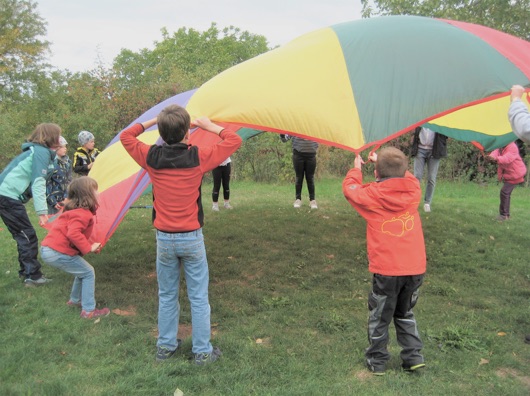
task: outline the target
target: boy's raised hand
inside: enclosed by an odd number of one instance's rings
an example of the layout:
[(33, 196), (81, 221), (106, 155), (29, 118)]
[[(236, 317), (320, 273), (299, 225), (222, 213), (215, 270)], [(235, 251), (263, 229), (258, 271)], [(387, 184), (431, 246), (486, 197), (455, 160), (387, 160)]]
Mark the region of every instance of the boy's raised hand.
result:
[(512, 101), (516, 99), (521, 99), (524, 92), (524, 87), (520, 85), (513, 85), (511, 89), (511, 99)]
[(354, 161), (354, 168), (361, 169), (362, 169), (362, 165), (365, 163), (361, 156), (358, 154), (357, 154)]
[(195, 126), (207, 131), (214, 133), (219, 134), (224, 128), (214, 123), (208, 118), (203, 116), (191, 122), (193, 128)]

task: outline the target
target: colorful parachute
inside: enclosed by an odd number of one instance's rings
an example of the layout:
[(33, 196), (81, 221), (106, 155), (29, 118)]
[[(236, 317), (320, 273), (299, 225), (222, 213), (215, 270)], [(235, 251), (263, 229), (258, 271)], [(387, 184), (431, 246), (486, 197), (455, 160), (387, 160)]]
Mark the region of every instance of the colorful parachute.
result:
[(309, 33), (283, 46), (227, 70), (204, 84), (191, 99), (187, 107), (192, 115), (206, 114), (214, 119), (270, 131), (286, 131), (311, 137), (320, 142), (356, 151), (394, 138), (422, 124), (429, 123), (432, 129), (457, 139), (478, 142), (488, 150), (514, 140), (506, 115), (509, 104), (508, 92), (513, 84), (530, 85), (530, 42), (485, 27), (468, 23), (411, 16), (390, 16), (343, 23)]
[[(221, 124), (232, 124), (244, 138), (265, 131), (305, 136), (322, 143), (358, 152), (372, 146), (382, 144), (423, 124), (454, 139), (474, 142), (489, 150), (515, 140), (506, 116), (509, 103), (509, 90), (514, 83), (530, 87), (530, 43), (492, 29), (468, 23), (411, 16), (391, 16), (355, 21), (336, 25), (304, 35), (288, 44), (233, 67), (218, 75), (196, 90), (177, 95), (154, 107), (133, 122), (140, 122), (153, 118), (168, 104), (175, 103), (187, 108), (193, 118), (205, 115)], [(94, 239), (103, 243), (108, 240), (132, 203), (138, 198), (150, 182), (148, 175), (127, 155), (117, 136), (98, 158), (90, 174), (99, 182), (101, 204)], [(215, 136), (196, 129), (191, 136), (192, 142), (200, 146), (214, 143)], [(154, 129), (141, 135), (143, 141), (153, 144), (159, 140), (158, 131)]]

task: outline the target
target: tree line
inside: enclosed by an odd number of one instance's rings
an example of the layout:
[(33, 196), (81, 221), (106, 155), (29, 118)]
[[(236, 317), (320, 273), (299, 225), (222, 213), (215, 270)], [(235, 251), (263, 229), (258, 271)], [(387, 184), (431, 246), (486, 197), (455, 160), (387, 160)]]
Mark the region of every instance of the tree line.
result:
[[(46, 22), (37, 12), (37, 2), (30, 0), (0, 0), (0, 134), (3, 148), (0, 152), (0, 170), (20, 151), (20, 145), (40, 122), (53, 122), (59, 124), (66, 139), (73, 145), (77, 144), (77, 132), (88, 129), (95, 134), (98, 147), (102, 148), (121, 130), (140, 115), (158, 103), (174, 95), (198, 87), (219, 73), (235, 65), (272, 49), (264, 36), (251, 33), (232, 26), (220, 28), (213, 22), (205, 32), (183, 27), (172, 33), (162, 27), (160, 41), (154, 43), (154, 48), (135, 51), (123, 49), (107, 68), (100, 60), (90, 71), (73, 73), (67, 70), (60, 70), (47, 63), (51, 45), (46, 39)], [(526, 0), (486, 0), (480, 1), (440, 0), (362, 0), (364, 17), (404, 14), (447, 18), (482, 24), (526, 39), (530, 38), (530, 2)], [(293, 179), (289, 144), (282, 144), (276, 134), (265, 133), (247, 141), (234, 157), (234, 177), (261, 181), (289, 180)], [(452, 141), (449, 145), (449, 159), (442, 161), (439, 177), (484, 180), (495, 175), (495, 165), (487, 162), (479, 151), (468, 144)], [(337, 148), (321, 146), (318, 153), (319, 163), (317, 176), (343, 176), (352, 165), (354, 154)], [(406, 135), (393, 142), (406, 152), (411, 137)]]

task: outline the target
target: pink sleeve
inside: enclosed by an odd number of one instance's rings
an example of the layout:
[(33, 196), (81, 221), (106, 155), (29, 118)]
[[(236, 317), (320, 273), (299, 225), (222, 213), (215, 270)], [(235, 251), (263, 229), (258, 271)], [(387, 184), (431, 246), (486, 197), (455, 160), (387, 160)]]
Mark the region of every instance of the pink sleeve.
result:
[(500, 164), (509, 164), (515, 161), (519, 155), (519, 151), (516, 144), (514, 143), (510, 143), (505, 149), (502, 154), (502, 155), (497, 156), (497, 162)]

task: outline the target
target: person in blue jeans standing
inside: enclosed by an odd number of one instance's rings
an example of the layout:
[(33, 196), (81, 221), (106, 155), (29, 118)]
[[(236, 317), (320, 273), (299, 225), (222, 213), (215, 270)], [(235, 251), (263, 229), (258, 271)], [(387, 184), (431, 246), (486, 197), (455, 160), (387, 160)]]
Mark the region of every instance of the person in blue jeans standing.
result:
[[(192, 321), (192, 350), (195, 364), (202, 365), (216, 361), (221, 354), (220, 349), (211, 345), (210, 308), (208, 294), (209, 273), (202, 229), (204, 216), (201, 198), (201, 185), (204, 173), (212, 170), (231, 155), (240, 147), (242, 140), (235, 132), (212, 123), (208, 118), (204, 117), (194, 120), (193, 125), (220, 136), (221, 142), (209, 147), (200, 147), (188, 145), (189, 131), (191, 124), (190, 116), (185, 109), (177, 105), (169, 105), (155, 118), (145, 122), (133, 125), (121, 133), (120, 139), (127, 152), (139, 165), (147, 171), (152, 181), (153, 197), (153, 224), (156, 229), (157, 247), (156, 265), (159, 291), (158, 330), (156, 361), (162, 362), (174, 355), (182, 342), (177, 338), (180, 311), (179, 298), (180, 271), (183, 269), (186, 280), (188, 298), (190, 302)], [(144, 144), (137, 137), (156, 124), (164, 144), (160, 146)]]
[(436, 180), (440, 161), (441, 158), (447, 157), (447, 136), (434, 132), (428, 128), (424, 127), (417, 127), (414, 133), (411, 154), (414, 158), (414, 176), (421, 182), (423, 175), (425, 166), (427, 166), (427, 183), (424, 198), (424, 212), (431, 212), (431, 204), (436, 184)]

